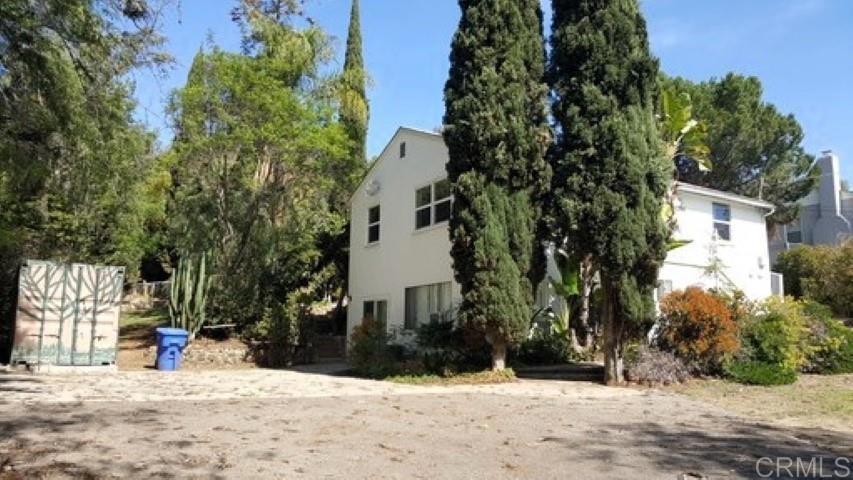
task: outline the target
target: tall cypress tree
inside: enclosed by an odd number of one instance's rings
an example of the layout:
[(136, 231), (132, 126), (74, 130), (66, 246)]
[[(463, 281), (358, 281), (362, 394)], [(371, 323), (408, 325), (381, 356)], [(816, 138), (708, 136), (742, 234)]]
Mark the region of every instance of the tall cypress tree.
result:
[(538, 206), (549, 185), (550, 171), (544, 155), (551, 138), (546, 115), (547, 88), (544, 83), (545, 55), (541, 11), (538, 0), (459, 0), (462, 16), (452, 44), (450, 73), (445, 89), (444, 138), (449, 151), (448, 177), (452, 184), (455, 201), (450, 226), (451, 250), (456, 280), (460, 283), (463, 299), (458, 312), (461, 321), (480, 330), (492, 346), (493, 369), (504, 368), (507, 347), (522, 339), (529, 324), (533, 299), (532, 263), (540, 250), (536, 234), (540, 210)]
[(366, 160), (366, 140), (369, 117), (369, 107), (366, 95), (366, 85), (367, 77), (364, 67), (360, 21), (359, 0), (353, 0), (352, 5), (345, 56), (345, 61), (342, 79), (343, 83), (343, 89), (341, 111), (341, 120), (354, 145), (354, 156), (362, 162)]
[(652, 320), (654, 314), (653, 293), (659, 268), (665, 256), (666, 227), (661, 218), (661, 205), (671, 177), (671, 165), (663, 153), (654, 114), (657, 91), (658, 61), (650, 55), (645, 23), (636, 0), (553, 0), (552, 55), (547, 73), (554, 97), (552, 113), (557, 125), (557, 138), (549, 159), (554, 172), (553, 192), (554, 220), (560, 234), (569, 239), (569, 248), (579, 257), (589, 257), (599, 266), (602, 286), (606, 382), (613, 383), (623, 382), (622, 358), (624, 342)]

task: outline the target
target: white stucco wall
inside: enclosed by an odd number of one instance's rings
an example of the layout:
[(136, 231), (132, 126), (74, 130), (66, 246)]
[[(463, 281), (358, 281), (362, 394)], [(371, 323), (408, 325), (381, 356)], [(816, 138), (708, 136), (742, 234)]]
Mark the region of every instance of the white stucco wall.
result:
[[(386, 300), (388, 304), (388, 327), (403, 326), (405, 311), (405, 288), (415, 286), (452, 281), (453, 278), (447, 222), (415, 231), (415, 193), (416, 189), (446, 177), (445, 166), (448, 152), (440, 136), (408, 129), (399, 129), (351, 199), (350, 265), (349, 284), (350, 304), (348, 308), (348, 336), (363, 317), (363, 302), (367, 300)], [(377, 204), (381, 206), (380, 242), (367, 246), (367, 209)], [(376, 181), (380, 190), (372, 196), (367, 193), (367, 186)], [(399, 145), (406, 141), (406, 157), (400, 158)], [(453, 281), (453, 296), (459, 298), (459, 287)]]
[[(770, 208), (740, 203), (733, 198), (717, 197), (692, 192), (685, 188), (677, 188), (680, 205), (676, 208), (677, 230), (673, 237), (679, 240), (690, 240), (691, 243), (670, 252), (659, 275), (661, 281), (671, 280), (674, 289), (682, 289), (692, 285), (710, 288), (718, 286), (713, 278), (707, 275), (705, 271), (710, 262), (712, 245), (716, 244), (716, 255), (722, 264), (725, 276), (751, 299), (763, 299), (771, 294), (770, 268), (765, 218)], [(713, 240), (713, 203), (729, 204), (731, 211), (731, 241)]]
[[(415, 190), (446, 177), (445, 166), (448, 153), (440, 135), (402, 128), (393, 137), (351, 199), (350, 267), (349, 280), (348, 335), (364, 316), (363, 301), (386, 300), (389, 330), (403, 326), (405, 315), (405, 289), (409, 287), (453, 281), (447, 223), (415, 230)], [(679, 228), (675, 238), (693, 242), (669, 253), (659, 279), (671, 281), (674, 289), (682, 289), (692, 285), (715, 287), (713, 280), (703, 273), (708, 262), (713, 229), (712, 203), (717, 201), (731, 206), (731, 242), (718, 241), (718, 256), (724, 265), (727, 277), (751, 298), (758, 299), (769, 296), (771, 292), (768, 247), (764, 216), (769, 210), (768, 206), (757, 206), (748, 200), (722, 194), (723, 198), (692, 192), (679, 188), (680, 207), (675, 210)], [(378, 204), (381, 210), (380, 242), (367, 244), (368, 208)], [(459, 286), (453, 282), (454, 304), (460, 300)], [(406, 157), (400, 158), (400, 142), (406, 142)], [(549, 267), (549, 275), (557, 275), (553, 263)], [(371, 185), (379, 190), (368, 194)]]

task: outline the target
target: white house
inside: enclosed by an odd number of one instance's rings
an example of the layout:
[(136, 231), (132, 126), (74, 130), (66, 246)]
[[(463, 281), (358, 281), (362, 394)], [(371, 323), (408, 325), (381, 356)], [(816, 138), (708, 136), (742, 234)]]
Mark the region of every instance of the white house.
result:
[[(447, 314), (460, 299), (459, 286), (453, 279), (450, 245), (447, 229), (451, 200), (445, 169), (448, 153), (440, 134), (404, 127), (396, 132), (351, 197), (348, 334), (367, 314), (386, 321), (391, 331), (405, 336), (419, 324), (428, 322), (431, 317)], [(723, 284), (736, 287), (755, 300), (771, 295), (767, 236), (765, 232), (765, 216), (773, 210), (770, 203), (686, 184), (678, 184), (676, 212), (678, 227), (675, 238), (691, 242), (670, 253), (660, 274), (660, 290), (681, 289), (694, 284), (709, 287)], [(556, 269), (550, 264), (549, 272), (553, 275)]]

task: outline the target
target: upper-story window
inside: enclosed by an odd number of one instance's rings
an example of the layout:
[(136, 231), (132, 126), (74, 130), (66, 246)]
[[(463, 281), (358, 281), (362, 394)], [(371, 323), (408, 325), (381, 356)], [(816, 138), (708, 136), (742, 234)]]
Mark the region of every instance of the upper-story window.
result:
[(729, 204), (713, 203), (712, 210), (713, 208), (713, 227), (717, 239), (727, 241), (731, 240), (731, 210)]
[(380, 238), (380, 205), (372, 206), (368, 211), (368, 234), (367, 243), (370, 244), (378, 242)]
[(451, 202), (452, 204), (450, 182), (445, 179), (417, 189), (415, 193), (416, 200), (415, 222), (416, 230), (447, 221), (450, 217), (451, 213)]
[(405, 158), (406, 156), (406, 142), (401, 142), (399, 146), (399, 154), (400, 158)]

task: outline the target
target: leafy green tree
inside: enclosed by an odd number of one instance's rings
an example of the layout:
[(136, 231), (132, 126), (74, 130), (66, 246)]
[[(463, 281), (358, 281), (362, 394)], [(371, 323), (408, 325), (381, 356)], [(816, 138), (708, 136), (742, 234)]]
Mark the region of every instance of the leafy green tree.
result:
[(446, 110), (443, 135), (449, 150), (448, 177), (452, 184), (455, 202), (450, 224), (451, 251), (456, 280), (460, 283), (462, 294), (459, 316), (462, 321), (482, 331), (492, 347), (493, 369), (504, 369), (507, 346), (518, 342), (526, 333), (532, 313), (533, 292), (532, 265), (540, 250), (537, 227), (540, 211), (538, 206), (548, 187), (550, 173), (543, 155), (551, 138), (546, 119), (546, 87), (544, 83), (545, 54), (542, 27), (542, 13), (537, 0), (460, 0), (462, 16), (452, 43), (450, 75), (445, 87)]
[(106, 263), (127, 266), (128, 278), (133, 279), (141, 255), (151, 246), (145, 228), (163, 215), (163, 170), (156, 168), (152, 134), (133, 121), (132, 85), (127, 76), (136, 67), (161, 65), (169, 59), (159, 51), (163, 39), (157, 33), (154, 3), (99, 0), (8, 0), (0, 9), (0, 260), (0, 317), (7, 322), (13, 314), (16, 272), (23, 258)]
[(292, 314), (282, 314), (282, 307), (302, 308), (288, 303), (298, 291), (318, 284), (317, 277), (328, 277), (331, 267), (322, 248), (328, 237), (338, 234), (345, 225), (345, 214), (337, 205), (343, 205), (360, 173), (355, 169), (346, 132), (336, 118), (335, 98), (328, 94), (337, 79), (323, 77), (319, 71), (331, 57), (327, 36), (316, 26), (298, 29), (287, 15), (281, 16), (273, 4), (246, 1), (240, 5), (241, 22), (248, 39), (243, 53), (229, 53), (216, 48), (198, 53), (190, 70), (186, 86), (175, 93), (171, 108), (178, 132), (173, 146), (174, 199), (170, 205), (171, 228), (179, 250), (193, 252), (211, 251), (214, 275), (209, 303), (212, 320), (229, 320), (248, 327), (266, 319), (292, 318)]
[(711, 170), (703, 170), (692, 160), (693, 152), (687, 152), (676, 162), (678, 178), (686, 182), (762, 199), (774, 203), (776, 211), (770, 218), (773, 223), (787, 223), (796, 218), (798, 213), (796, 202), (810, 192), (816, 184), (819, 172), (811, 167), (815, 159), (802, 148), (803, 131), (794, 116), (782, 114), (776, 107), (763, 99), (762, 87), (758, 78), (730, 73), (722, 78), (696, 83), (680, 78), (664, 79), (664, 88), (680, 95), (689, 94), (693, 105), (693, 114), (707, 124), (706, 144), (709, 150)]
[(366, 95), (366, 87), (367, 77), (364, 66), (360, 20), (359, 0), (353, 0), (350, 19), (346, 48), (344, 68), (342, 78), (341, 121), (353, 143), (354, 157), (363, 164), (367, 158), (366, 147), (366, 140), (369, 116), (369, 107)]
[(626, 340), (638, 334), (654, 316), (653, 293), (659, 268), (665, 256), (668, 232), (661, 215), (663, 200), (671, 180), (671, 161), (665, 156), (655, 117), (658, 63), (649, 53), (645, 22), (635, 0), (553, 0), (552, 53), (548, 73), (554, 96), (553, 112), (558, 134), (550, 159), (554, 173), (553, 220), (560, 238), (568, 238), (567, 248), (580, 259), (589, 256), (598, 267), (601, 280), (606, 382), (613, 383), (623, 382), (623, 355)]

